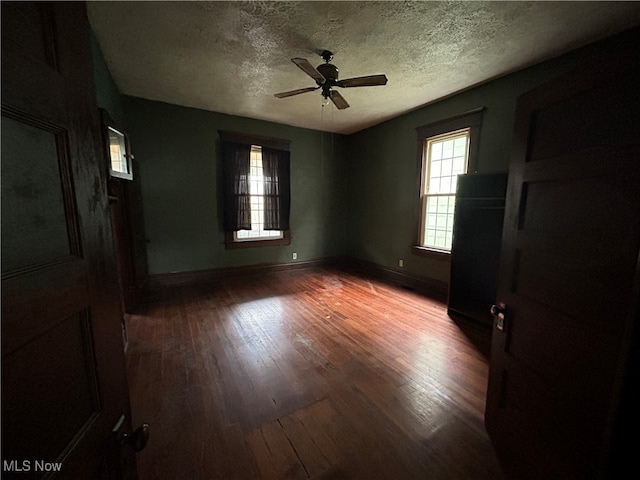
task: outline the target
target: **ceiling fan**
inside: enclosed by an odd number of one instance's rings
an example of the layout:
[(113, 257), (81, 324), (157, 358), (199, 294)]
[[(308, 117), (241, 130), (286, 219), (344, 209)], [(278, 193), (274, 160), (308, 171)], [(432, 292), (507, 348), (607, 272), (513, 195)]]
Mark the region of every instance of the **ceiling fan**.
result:
[(317, 90), (322, 89), (321, 95), (327, 101), (330, 99), (338, 109), (347, 109), (349, 105), (342, 95), (333, 89), (333, 87), (339, 87), (346, 88), (353, 87), (387, 85), (387, 77), (383, 74), (374, 75), (338, 80), (338, 68), (329, 62), (333, 59), (333, 53), (325, 49), (320, 56), (326, 61), (314, 69), (307, 59), (301, 58), (291, 58), (292, 62), (294, 63), (308, 75), (315, 80), (317, 86), (304, 88), (275, 94), (274, 96), (278, 98), (283, 98)]

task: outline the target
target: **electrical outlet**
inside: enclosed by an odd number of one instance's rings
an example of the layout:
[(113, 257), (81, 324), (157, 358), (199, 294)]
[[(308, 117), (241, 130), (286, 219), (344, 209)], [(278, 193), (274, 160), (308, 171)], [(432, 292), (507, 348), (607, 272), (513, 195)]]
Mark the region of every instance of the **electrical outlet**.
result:
[(399, 259), (398, 263), (399, 265), (399, 267), (403, 267), (404, 266), (404, 262), (403, 259)]
[(293, 252), (292, 256), (293, 260), (296, 260), (297, 258), (297, 253), (295, 252)]

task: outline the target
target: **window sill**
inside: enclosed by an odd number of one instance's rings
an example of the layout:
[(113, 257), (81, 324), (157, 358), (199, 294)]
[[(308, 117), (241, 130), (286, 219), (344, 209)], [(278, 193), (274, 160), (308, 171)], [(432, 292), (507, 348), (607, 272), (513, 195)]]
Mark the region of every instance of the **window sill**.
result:
[(225, 232), (225, 249), (237, 249), (258, 247), (271, 246), (285, 246), (290, 245), (291, 242), (290, 231), (283, 231), (283, 238), (265, 239), (257, 240), (253, 241), (249, 240), (239, 241), (234, 240), (233, 232)]
[(445, 261), (450, 261), (451, 256), (450, 252), (436, 250), (421, 246), (413, 245), (411, 248), (412, 254), (428, 258), (432, 258)]

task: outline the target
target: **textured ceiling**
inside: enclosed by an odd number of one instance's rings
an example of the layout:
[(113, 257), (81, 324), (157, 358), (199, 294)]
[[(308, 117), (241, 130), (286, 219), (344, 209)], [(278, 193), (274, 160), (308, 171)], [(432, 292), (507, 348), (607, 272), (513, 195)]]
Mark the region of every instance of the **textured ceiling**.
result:
[[(88, 2), (89, 17), (114, 79), (122, 93), (170, 103), (338, 133), (351, 133), (397, 116), (438, 99), (640, 24), (640, 2), (469, 2), (402, 2), (398, 1), (286, 2), (263, 1), (243, 2), (144, 2)], [(305, 57), (315, 66), (323, 62), (318, 54), (325, 48), (335, 53), (332, 63), (340, 69), (340, 78), (386, 73), (389, 81), (386, 86), (338, 89), (352, 107), (339, 111), (331, 104), (322, 108), (319, 90), (279, 100), (272, 94), (315, 85), (314, 81), (289, 60), (293, 57)]]

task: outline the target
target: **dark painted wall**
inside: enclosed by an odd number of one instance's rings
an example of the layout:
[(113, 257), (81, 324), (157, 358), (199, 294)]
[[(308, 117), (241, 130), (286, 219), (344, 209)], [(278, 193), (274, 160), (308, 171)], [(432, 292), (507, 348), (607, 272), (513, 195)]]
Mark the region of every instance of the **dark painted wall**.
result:
[(92, 42), (93, 66), (97, 105), (107, 110), (114, 121), (122, 129), (126, 128), (125, 117), (121, 94), (110, 72), (97, 39), (92, 31)]
[[(344, 251), (346, 239), (346, 211), (344, 203), (346, 196), (344, 177), (346, 170), (341, 160), (343, 137), (321, 132), (130, 97), (124, 97), (127, 125), (142, 183), (146, 233), (149, 241), (147, 251), (150, 274), (189, 271), (256, 264), (293, 262), (292, 255), (296, 251), (299, 261), (339, 255)], [(255, 135), (287, 139), (291, 141), (291, 245), (225, 250), (221, 218), (221, 174), (219, 130), (235, 131)]]

